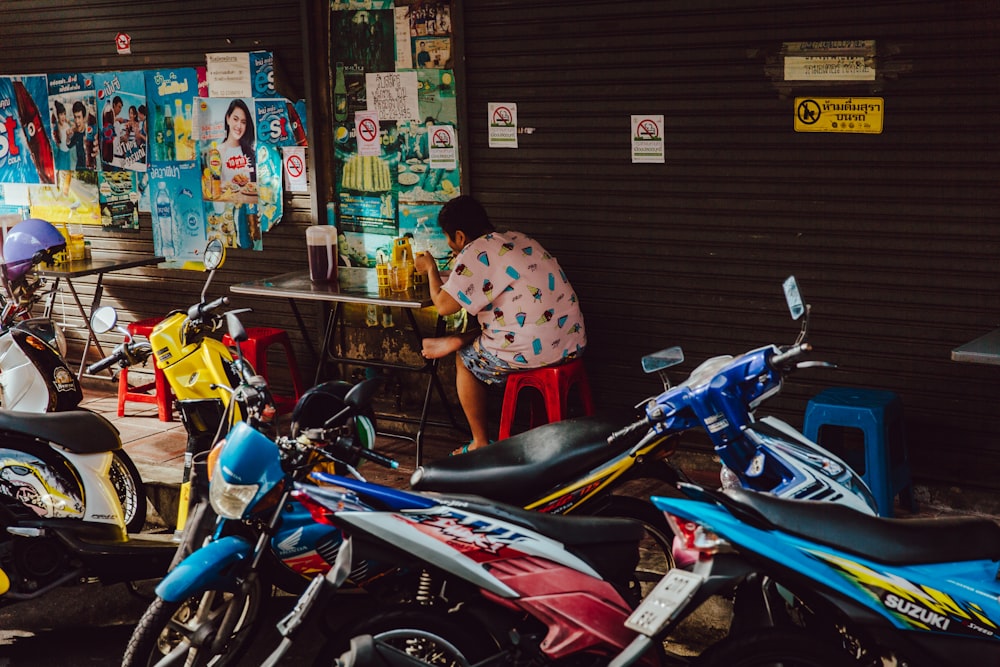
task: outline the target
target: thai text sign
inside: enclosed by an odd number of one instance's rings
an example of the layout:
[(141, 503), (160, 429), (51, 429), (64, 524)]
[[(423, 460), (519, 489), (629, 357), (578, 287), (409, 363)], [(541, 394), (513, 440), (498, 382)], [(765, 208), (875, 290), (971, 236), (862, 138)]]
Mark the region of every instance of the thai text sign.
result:
[(794, 99), (794, 131), (799, 132), (819, 132), (880, 134), (883, 128), (884, 98), (866, 98), (852, 97), (844, 98), (804, 97)]

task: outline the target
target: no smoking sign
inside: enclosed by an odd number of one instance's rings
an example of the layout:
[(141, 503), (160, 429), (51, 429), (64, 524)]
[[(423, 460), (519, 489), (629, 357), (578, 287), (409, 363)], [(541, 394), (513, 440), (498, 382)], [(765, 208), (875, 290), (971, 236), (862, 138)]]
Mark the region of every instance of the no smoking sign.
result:
[(283, 168), (286, 191), (292, 192), (308, 192), (308, 187), (305, 163), (305, 147), (299, 146), (287, 146), (282, 148)]

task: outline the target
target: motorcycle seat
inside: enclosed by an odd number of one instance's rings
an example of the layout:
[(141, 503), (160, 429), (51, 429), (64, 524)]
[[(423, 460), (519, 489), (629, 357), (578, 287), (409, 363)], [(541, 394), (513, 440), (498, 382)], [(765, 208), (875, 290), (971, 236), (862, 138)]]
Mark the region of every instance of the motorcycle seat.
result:
[(411, 489), (447, 493), (469, 493), (520, 506), (536, 499), (559, 483), (573, 481), (594, 467), (633, 446), (643, 434), (638, 434), (612, 446), (607, 443), (608, 436), (629, 421), (613, 420), (597, 416), (587, 416), (546, 424), (464, 454), (426, 463), (418, 467), (411, 478)]
[(83, 454), (114, 451), (121, 448), (121, 442), (118, 431), (111, 422), (99, 414), (85, 410), (45, 413), (35, 413), (0, 409), (0, 432), (10, 432), (27, 435), (52, 442), (70, 451)]
[(871, 516), (831, 502), (791, 500), (740, 489), (732, 489), (725, 492), (736, 504), (751, 507), (751, 517), (741, 517), (751, 523), (755, 521), (754, 513), (782, 531), (880, 563), (895, 565), (941, 563), (981, 560), (1000, 560), (1000, 525), (989, 519), (970, 517), (915, 519), (895, 519)]

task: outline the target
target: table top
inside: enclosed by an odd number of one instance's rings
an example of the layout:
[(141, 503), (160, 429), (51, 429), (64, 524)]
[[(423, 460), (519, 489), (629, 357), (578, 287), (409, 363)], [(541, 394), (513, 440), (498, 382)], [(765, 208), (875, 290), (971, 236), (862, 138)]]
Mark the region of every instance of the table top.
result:
[(426, 290), (409, 290), (397, 293), (378, 289), (376, 271), (372, 269), (342, 267), (339, 271), (339, 285), (310, 281), (309, 270), (297, 271), (232, 285), (230, 289), (235, 294), (307, 300), (393, 306), (414, 309), (427, 307), (433, 304)]
[(951, 353), (951, 360), (957, 361), (985, 364), (1000, 365), (1000, 329), (996, 329), (974, 340), (953, 349)]
[(156, 265), (166, 260), (161, 256), (149, 256), (126, 258), (119, 258), (108, 256), (97, 256), (87, 259), (73, 260), (50, 267), (42, 265), (35, 267), (35, 271), (39, 276), (58, 277), (75, 277), (98, 274), (145, 266)]

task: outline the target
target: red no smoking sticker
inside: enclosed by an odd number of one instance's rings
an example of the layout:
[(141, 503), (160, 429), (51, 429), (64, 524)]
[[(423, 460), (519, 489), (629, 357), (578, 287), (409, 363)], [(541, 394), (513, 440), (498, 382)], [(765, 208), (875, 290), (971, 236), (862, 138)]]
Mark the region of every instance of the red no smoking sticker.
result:
[(358, 154), (362, 156), (380, 155), (381, 150), (379, 123), (377, 112), (373, 111), (357, 111), (355, 114), (355, 124)]
[(288, 170), (289, 176), (296, 178), (300, 177), (304, 172), (304, 164), (300, 155), (290, 155), (286, 163), (286, 169)]

